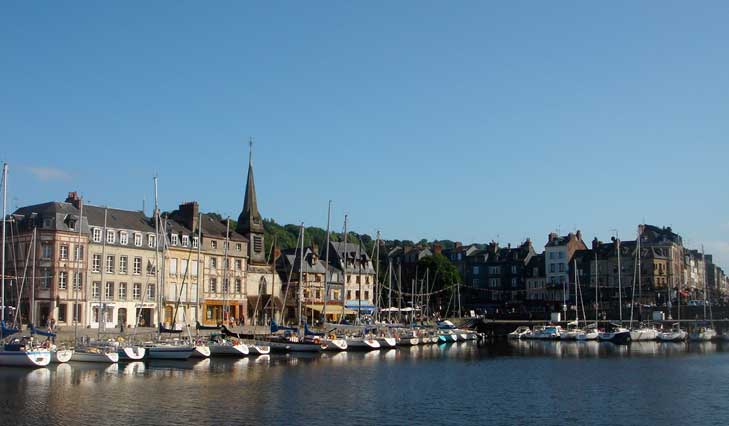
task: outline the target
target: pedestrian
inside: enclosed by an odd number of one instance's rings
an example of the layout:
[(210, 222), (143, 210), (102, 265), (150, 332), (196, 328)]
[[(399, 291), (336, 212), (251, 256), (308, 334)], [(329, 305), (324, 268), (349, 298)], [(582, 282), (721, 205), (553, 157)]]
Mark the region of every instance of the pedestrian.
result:
[(124, 324), (125, 323), (121, 322), (119, 323), (120, 333), (120, 334), (124, 334)]

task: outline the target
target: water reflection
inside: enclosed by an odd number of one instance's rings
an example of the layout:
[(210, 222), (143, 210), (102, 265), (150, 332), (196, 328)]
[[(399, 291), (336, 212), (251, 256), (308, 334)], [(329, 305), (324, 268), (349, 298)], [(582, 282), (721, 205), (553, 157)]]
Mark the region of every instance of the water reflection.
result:
[(653, 357), (660, 357), (693, 354), (711, 354), (724, 351), (722, 344), (711, 342), (661, 342), (647, 341), (633, 342), (628, 345), (616, 345), (609, 342), (587, 341), (578, 342), (572, 341), (509, 340), (507, 349), (502, 347), (498, 351), (499, 344), (491, 345), (501, 355), (540, 356), (546, 356), (558, 358), (588, 358), (644, 356)]

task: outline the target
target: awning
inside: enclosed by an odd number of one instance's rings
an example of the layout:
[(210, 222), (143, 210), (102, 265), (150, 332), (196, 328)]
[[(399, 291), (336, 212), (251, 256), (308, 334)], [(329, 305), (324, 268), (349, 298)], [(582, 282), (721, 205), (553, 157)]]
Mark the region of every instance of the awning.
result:
[(345, 306), (350, 309), (357, 311), (358, 310), (366, 312), (372, 312), (377, 308), (371, 304), (367, 301), (363, 300), (359, 301), (360, 300), (350, 300), (345, 303)]
[[(327, 305), (326, 310), (326, 315), (334, 315), (338, 316), (342, 314), (342, 309), (341, 305)], [(323, 312), (324, 306), (323, 304), (308, 304), (305, 308), (313, 310), (317, 312)], [(357, 313), (356, 310), (345, 308), (344, 311), (344, 315), (354, 315)]]

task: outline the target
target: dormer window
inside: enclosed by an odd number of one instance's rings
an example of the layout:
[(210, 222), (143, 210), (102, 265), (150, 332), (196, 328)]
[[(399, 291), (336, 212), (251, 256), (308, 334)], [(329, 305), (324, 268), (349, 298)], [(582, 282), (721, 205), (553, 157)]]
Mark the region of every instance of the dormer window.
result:
[(172, 246), (176, 246), (178, 243), (178, 235), (176, 234), (171, 234), (171, 236), (170, 241)]
[(102, 230), (99, 228), (94, 228), (92, 232), (92, 236), (93, 242), (98, 243), (100, 243), (102, 240)]
[(119, 234), (119, 243), (122, 245), (127, 245), (128, 243), (128, 233), (125, 231), (121, 231)]
[(111, 230), (107, 230), (106, 233), (106, 243), (109, 244), (113, 244), (115, 241), (115, 231)]
[(189, 236), (185, 235), (183, 235), (182, 238), (182, 246), (184, 247), (188, 247), (190, 243), (189, 238)]
[(213, 240), (212, 239), (210, 243), (211, 249), (217, 249), (217, 241)]
[(148, 234), (148, 246), (151, 248), (155, 248), (156, 246), (156, 235), (152, 234)]
[(70, 231), (75, 231), (76, 229), (76, 220), (73, 218), (69, 217), (68, 221), (67, 219), (67, 224)]
[(134, 245), (138, 247), (140, 247), (142, 244), (142, 235), (139, 233), (134, 233)]
[(197, 248), (199, 246), (199, 242), (198, 237), (196, 237), (196, 236), (192, 238), (192, 246), (193, 248)]

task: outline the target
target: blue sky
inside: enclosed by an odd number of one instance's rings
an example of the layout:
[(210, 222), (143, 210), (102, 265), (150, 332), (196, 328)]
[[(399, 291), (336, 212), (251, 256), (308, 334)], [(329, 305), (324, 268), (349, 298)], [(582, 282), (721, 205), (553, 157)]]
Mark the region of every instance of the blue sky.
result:
[(69, 190), (78, 190), (90, 203), (140, 209), (144, 198), (151, 203), (153, 174), (159, 174), (161, 207), (171, 209), (184, 200), (198, 200), (204, 209), (237, 217), (242, 204), (249, 135), (255, 137), (254, 160), (261, 213), (280, 222), (325, 226), (327, 200), (334, 200), (334, 226), (340, 230), (345, 211), (355, 231), (373, 233), (379, 228), (385, 238), (446, 238), (463, 241), (517, 243), (529, 236), (542, 246), (549, 231), (581, 229), (587, 238), (609, 239), (613, 228), (627, 239), (640, 221), (674, 227), (693, 248), (704, 245), (729, 267), (729, 168), (729, 57), (727, 53), (729, 2), (692, 3), (667, 1), (565, 2), (225, 2), (17, 2), (0, 5), (0, 159), (10, 162), (10, 206), (62, 199)]

